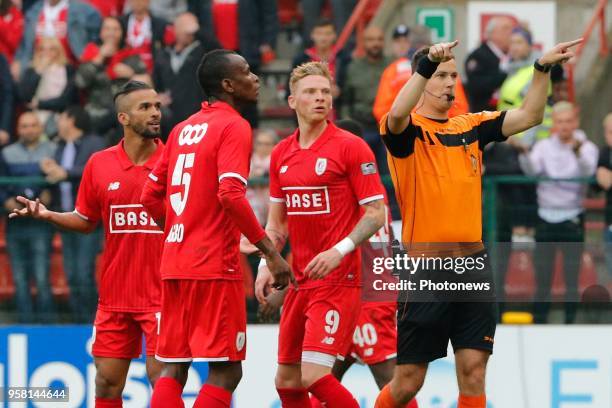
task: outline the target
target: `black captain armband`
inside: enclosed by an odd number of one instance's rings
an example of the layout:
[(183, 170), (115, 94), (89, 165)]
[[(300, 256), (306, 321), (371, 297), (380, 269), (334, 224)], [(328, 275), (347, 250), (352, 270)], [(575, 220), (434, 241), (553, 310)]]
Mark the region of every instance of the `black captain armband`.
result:
[(543, 73), (548, 73), (551, 71), (552, 67), (552, 65), (548, 64), (543, 65), (538, 62), (538, 60), (537, 59), (534, 63), (534, 69)]
[(416, 72), (425, 78), (430, 79), (435, 72), (437, 68), (440, 63), (438, 62), (431, 61), (428, 56), (424, 56), (424, 57), (420, 59), (418, 63)]

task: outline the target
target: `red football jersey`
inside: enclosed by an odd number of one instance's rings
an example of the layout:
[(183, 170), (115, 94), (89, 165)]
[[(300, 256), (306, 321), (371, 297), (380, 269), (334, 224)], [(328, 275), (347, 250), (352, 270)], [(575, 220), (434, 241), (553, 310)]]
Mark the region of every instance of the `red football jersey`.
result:
[(117, 145), (93, 154), (85, 166), (75, 206), (75, 213), (92, 222), (102, 221), (105, 232), (105, 240), (99, 289), (99, 309), (107, 311), (138, 312), (159, 311), (161, 304), (161, 282), (159, 270), (163, 240), (163, 233), (139, 202), (140, 196), (148, 175), (162, 154), (163, 148), (161, 141), (156, 140), (158, 148), (143, 166), (134, 165), (125, 152), (122, 141)]
[(218, 198), (219, 182), (226, 177), (237, 178), (246, 185), (249, 172), (252, 143), (252, 131), (247, 121), (227, 103), (218, 101), (211, 104), (203, 103), (201, 110), (176, 126), (171, 133), (167, 142), (165, 152), (150, 176), (157, 189), (165, 189), (166, 214), (165, 223), (165, 239), (161, 269), (162, 279), (219, 279), (242, 280), (239, 262), (239, 250), (240, 230), (224, 210)]
[(349, 235), (361, 217), (361, 205), (384, 198), (384, 190), (378, 174), (373, 153), (363, 140), (329, 123), (324, 131), (310, 148), (302, 149), (299, 144), (299, 130), (278, 144), (272, 153), (270, 165), (270, 201), (285, 203), (288, 222), (289, 238), (293, 255), (293, 271), (300, 287), (311, 287), (334, 284), (349, 286), (360, 286), (361, 259), (359, 249), (345, 256), (339, 267), (322, 280), (311, 281), (304, 274), (304, 269), (316, 255), (331, 248), (341, 240)]

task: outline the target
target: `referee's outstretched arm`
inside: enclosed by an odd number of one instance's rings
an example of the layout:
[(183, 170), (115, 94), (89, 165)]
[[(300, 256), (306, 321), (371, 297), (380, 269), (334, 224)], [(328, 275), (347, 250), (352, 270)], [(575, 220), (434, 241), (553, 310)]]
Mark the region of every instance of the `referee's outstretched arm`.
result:
[(584, 41), (582, 38), (571, 41), (558, 44), (537, 60), (534, 65), (534, 74), (532, 82), (522, 105), (518, 108), (509, 110), (506, 115), (502, 127), (502, 132), (504, 136), (508, 137), (526, 130), (541, 123), (543, 118), (547, 97), (550, 80), (550, 71), (553, 65), (558, 64), (563, 64), (573, 57), (574, 53), (568, 49)]

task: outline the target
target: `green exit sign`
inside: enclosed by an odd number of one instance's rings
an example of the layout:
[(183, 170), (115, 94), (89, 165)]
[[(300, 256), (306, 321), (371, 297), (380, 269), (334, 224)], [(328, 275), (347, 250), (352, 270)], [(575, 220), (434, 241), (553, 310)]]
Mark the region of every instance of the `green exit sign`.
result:
[(416, 15), (417, 24), (426, 26), (431, 29), (432, 43), (447, 42), (454, 40), (454, 14), (452, 8), (418, 8)]

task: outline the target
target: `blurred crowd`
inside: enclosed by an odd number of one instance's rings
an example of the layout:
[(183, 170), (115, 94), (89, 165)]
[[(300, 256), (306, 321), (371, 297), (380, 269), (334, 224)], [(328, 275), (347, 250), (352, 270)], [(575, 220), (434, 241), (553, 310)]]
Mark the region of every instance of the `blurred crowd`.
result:
[[(162, 96), (163, 135), (167, 135), (173, 126), (198, 110), (204, 96), (194, 82), (196, 68), (205, 52), (219, 47), (238, 51), (257, 75), (274, 59), (280, 26), (278, 0), (0, 0), (0, 176), (20, 177), (19, 182), (0, 184), (0, 196), (6, 212), (18, 207), (15, 196), (36, 197), (56, 210), (72, 211), (84, 165), (92, 154), (122, 139), (113, 106), (113, 91), (132, 78), (152, 84)], [(378, 123), (412, 73), (410, 59), (417, 50), (432, 43), (428, 28), (401, 24), (393, 28), (388, 45), (382, 27), (369, 26), (362, 34), (363, 53), (355, 52), (353, 39), (341, 50), (335, 45), (338, 35), (354, 8), (356, 0), (303, 0), (301, 48), (292, 61), (293, 67), (310, 60), (327, 62), (335, 79), (333, 90), (335, 110), (329, 120), (350, 118), (362, 125), (363, 136), (376, 155), (382, 177), (388, 174), (386, 151), (379, 137)], [(549, 99), (543, 124), (504, 143), (495, 144), (483, 151), (485, 175), (527, 175), (567, 179), (596, 177), (600, 189), (606, 190), (605, 240), (612, 243), (612, 115), (603, 120), (604, 145), (599, 149), (590, 139), (601, 140), (601, 135), (587, 135), (579, 128), (579, 108), (568, 101), (568, 81), (561, 66), (552, 69)], [(528, 26), (516, 25), (509, 18), (497, 17), (487, 23), (483, 42), (467, 56), (457, 87), (451, 115), (484, 110), (505, 110), (519, 107), (526, 95), (540, 49)], [(535, 184), (498, 185), (498, 240), (505, 242), (583, 242), (586, 184), (573, 182), (542, 182)], [(9, 262), (0, 266), (0, 270), (11, 271), (15, 290), (11, 303), (26, 320), (35, 311), (51, 311), (56, 307), (49, 276), (54, 228), (26, 218), (5, 222), (4, 243)], [(89, 236), (60, 232), (64, 273), (70, 287), (69, 308), (88, 320), (95, 307), (95, 259), (102, 246), (100, 230)], [(273, 127), (260, 126), (261, 115), (256, 105), (241, 112), (254, 128), (251, 174), (254, 182), (247, 195), (262, 225), (266, 221), (268, 194), (265, 181), (269, 168), (270, 154), (281, 133)], [(567, 297), (576, 297), (581, 246), (561, 247), (565, 258)], [(538, 290), (543, 298), (549, 292), (553, 267), (550, 252), (539, 251), (538, 268), (547, 272), (538, 274)], [(612, 251), (606, 251), (608, 269), (612, 275)], [(546, 321), (546, 306), (542, 306), (536, 319)], [(576, 315), (570, 307), (565, 318), (570, 323)], [(329, 19), (322, 17), (321, 10), (328, 7), (332, 14)], [(39, 183), (35, 177), (44, 177), (46, 184)], [(389, 197), (395, 196), (389, 182)]]

